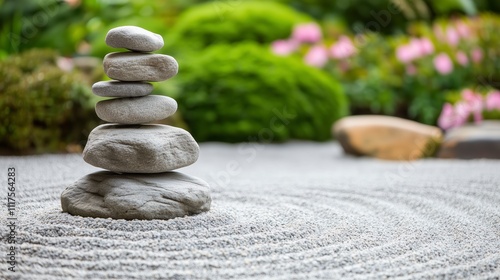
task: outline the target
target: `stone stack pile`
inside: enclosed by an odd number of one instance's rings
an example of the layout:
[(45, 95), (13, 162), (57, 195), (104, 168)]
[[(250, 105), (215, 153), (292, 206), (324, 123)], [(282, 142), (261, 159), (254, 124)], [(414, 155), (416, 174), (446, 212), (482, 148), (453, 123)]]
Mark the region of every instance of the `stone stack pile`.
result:
[(117, 52), (106, 55), (103, 62), (106, 75), (115, 80), (98, 82), (92, 88), (95, 95), (113, 98), (96, 103), (96, 112), (99, 118), (110, 123), (98, 126), (90, 133), (87, 144), (83, 152), (83, 158), (89, 164), (108, 170), (90, 174), (80, 179), (67, 188), (61, 195), (62, 210), (75, 215), (94, 217), (124, 219), (167, 219), (209, 211), (211, 202), (210, 189), (207, 183), (200, 179), (172, 171), (192, 164), (198, 159), (199, 146), (190, 134), (185, 130), (171, 126), (151, 123), (167, 118), (177, 111), (177, 102), (170, 97), (154, 95), (150, 95), (153, 89), (151, 82), (165, 81), (178, 73), (178, 63), (172, 56), (150, 53), (161, 49), (164, 43), (161, 36), (136, 26), (124, 26), (109, 30), (105, 42), (111, 47), (128, 49), (128, 52)]

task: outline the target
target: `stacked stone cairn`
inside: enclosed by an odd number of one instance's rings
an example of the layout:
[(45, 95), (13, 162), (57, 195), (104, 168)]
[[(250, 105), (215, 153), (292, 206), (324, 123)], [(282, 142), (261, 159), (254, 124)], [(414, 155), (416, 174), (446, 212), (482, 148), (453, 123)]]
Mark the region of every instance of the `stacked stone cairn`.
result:
[(136, 26), (122, 26), (110, 30), (106, 37), (106, 44), (111, 47), (128, 49), (128, 52), (116, 52), (106, 55), (103, 62), (105, 74), (114, 81), (102, 81), (93, 85), (92, 89), (95, 95), (114, 98), (98, 102), (96, 106), (96, 112), (99, 118), (110, 123), (98, 126), (90, 134), (83, 153), (84, 160), (89, 164), (108, 170), (88, 174), (71, 185), (61, 194), (62, 211), (78, 216), (122, 219), (168, 219), (201, 213), (210, 209), (211, 199), (209, 185), (201, 179), (171, 171), (192, 164), (198, 159), (199, 147), (189, 132), (176, 127), (160, 124), (152, 124), (173, 115), (177, 109), (177, 102), (168, 96), (150, 95), (153, 89), (151, 82), (165, 81), (178, 73), (178, 63), (172, 56), (150, 53), (163, 47), (164, 43), (161, 36)]

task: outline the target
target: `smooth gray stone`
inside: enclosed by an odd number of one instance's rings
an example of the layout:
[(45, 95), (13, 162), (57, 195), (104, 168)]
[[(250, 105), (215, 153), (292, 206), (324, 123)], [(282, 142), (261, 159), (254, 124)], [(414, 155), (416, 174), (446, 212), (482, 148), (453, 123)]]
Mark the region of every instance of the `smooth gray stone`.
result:
[(157, 95), (148, 95), (150, 96), (123, 98), (118, 98), (100, 101), (96, 104), (95, 109), (97, 116), (101, 119), (108, 122), (124, 124), (143, 124), (161, 120), (173, 115), (177, 109), (177, 102), (170, 97)]
[(198, 159), (199, 153), (199, 146), (189, 132), (179, 128), (166, 125), (157, 124), (151, 125), (127, 125), (105, 124), (97, 127), (91, 131), (86, 145), (83, 152), (83, 159), (88, 163), (94, 166), (120, 173), (160, 173), (169, 171), (193, 164)]
[(211, 204), (210, 187), (206, 182), (198, 178), (175, 172), (171, 172), (155, 174), (117, 174), (112, 172), (102, 171), (87, 175), (66, 188), (61, 195), (61, 203), (63, 211), (75, 215), (90, 217), (121, 219), (144, 219), (148, 220), (155, 219), (168, 219), (201, 213), (209, 210)]
[(461, 127), (454, 128), (446, 132), (445, 138), (440, 148), (438, 155), (439, 158), (456, 159), (479, 159), (483, 158), (490, 159), (500, 159), (500, 121), (496, 120), (485, 120), (480, 124), (468, 124)]
[(108, 46), (116, 48), (125, 48), (133, 51), (146, 52), (152, 52), (160, 49), (163, 47), (164, 43), (162, 36), (158, 34), (149, 31), (140, 27), (134, 26), (121, 26), (109, 30), (106, 36), (105, 41)]
[(149, 95), (153, 90), (153, 85), (149, 83), (145, 82), (133, 82), (111, 81), (101, 81), (93, 84), (92, 89), (93, 93), (99, 96), (106, 97), (136, 97)]
[(166, 80), (176, 75), (178, 71), (178, 63), (173, 57), (161, 54), (150, 54), (131, 52), (117, 52), (108, 54), (104, 57), (103, 64), (106, 75), (112, 79), (123, 81), (146, 81), (157, 82)]

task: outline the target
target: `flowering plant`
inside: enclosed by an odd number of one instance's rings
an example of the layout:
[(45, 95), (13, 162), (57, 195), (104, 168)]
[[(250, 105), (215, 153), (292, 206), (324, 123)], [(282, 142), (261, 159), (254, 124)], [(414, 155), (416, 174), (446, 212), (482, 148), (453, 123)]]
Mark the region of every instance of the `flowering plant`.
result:
[(452, 128), (461, 126), (472, 120), (476, 123), (480, 123), (484, 119), (495, 119), (500, 117), (500, 91), (496, 90), (490, 89), (484, 95), (484, 92), (478, 92), (468, 88), (463, 90), (462, 90), (460, 99), (453, 104), (448, 102), (444, 104), (438, 120), (438, 125), (445, 130)]
[[(298, 25), (295, 27), (290, 38), (286, 39), (278, 40), (272, 43), (272, 49), (275, 54), (285, 56), (294, 53), (302, 53), (304, 56), (304, 62), (309, 65), (320, 68), (325, 67), (329, 60), (329, 59), (340, 60), (346, 59), (351, 57), (358, 51), (352, 40), (348, 36), (344, 35), (340, 36), (336, 41), (327, 38), (323, 38), (323, 33), (320, 26), (315, 23), (307, 23)], [(326, 46), (332, 41), (329, 47)]]
[(367, 111), (374, 112), (394, 113), (395, 99), (389, 87), (394, 81), (389, 73), (390, 69), (380, 60), (381, 56), (389, 55), (391, 51), (381, 36), (370, 34), (358, 38), (338, 30), (328, 30), (328, 36), (324, 36), (321, 27), (315, 23), (296, 25), (290, 38), (276, 41), (270, 46), (275, 54), (284, 56), (295, 55), (301, 58), (305, 64), (328, 71), (342, 83), (351, 101), (353, 113), (359, 113)]
[[(332, 32), (327, 28), (325, 34), (317, 23), (299, 25), (295, 27), (290, 38), (273, 42), (271, 48), (276, 55), (294, 55), (302, 58), (305, 64), (328, 71), (342, 83), (351, 102), (351, 113), (378, 113), (401, 116), (434, 125), (446, 100), (445, 92), (456, 90), (475, 85), (484, 80), (488, 73), (496, 73), (500, 66), (498, 47), (499, 42), (491, 39), (500, 25), (500, 19), (486, 15), (478, 18), (461, 18), (450, 20), (440, 20), (431, 25), (419, 23), (410, 27), (407, 35), (391, 36), (384, 37), (376, 33), (350, 35), (346, 32)], [(489, 69), (486, 74), (483, 69)]]

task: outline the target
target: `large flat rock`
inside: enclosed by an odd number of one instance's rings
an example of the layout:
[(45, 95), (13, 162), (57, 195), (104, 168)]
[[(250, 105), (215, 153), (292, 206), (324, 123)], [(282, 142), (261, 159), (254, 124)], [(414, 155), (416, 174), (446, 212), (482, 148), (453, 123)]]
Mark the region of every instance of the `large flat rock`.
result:
[(161, 54), (152, 54), (132, 52), (117, 52), (108, 54), (104, 57), (103, 64), (106, 75), (112, 79), (123, 81), (144, 81), (157, 82), (166, 80), (176, 75), (178, 71), (178, 63), (173, 57)]
[(166, 125), (126, 125), (107, 124), (99, 126), (92, 130), (88, 138), (88, 141), (83, 152), (83, 159), (88, 163), (97, 167), (120, 173), (160, 173), (173, 170), (193, 164), (198, 159), (199, 153), (199, 146), (190, 134), (186, 131), (179, 128)]
[(346, 117), (338, 121), (334, 126), (334, 134), (336, 138), (340, 143), (347, 154), (369, 156), (382, 159), (393, 160), (413, 160), (434, 154), (435, 150), (442, 138), (442, 133), (439, 128), (422, 124), (412, 121), (394, 117), (373, 115), (368, 115), (364, 116), (354, 116)]
[(201, 213), (209, 210), (211, 203), (210, 188), (208, 184), (201, 179), (176, 172), (171, 172), (156, 174), (117, 174), (112, 172), (102, 171), (90, 174), (80, 179), (65, 189), (61, 196), (61, 203), (63, 211), (75, 215), (90, 217), (121, 219), (168, 219)]

